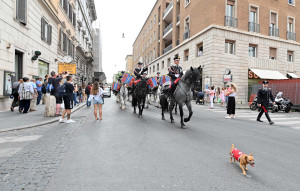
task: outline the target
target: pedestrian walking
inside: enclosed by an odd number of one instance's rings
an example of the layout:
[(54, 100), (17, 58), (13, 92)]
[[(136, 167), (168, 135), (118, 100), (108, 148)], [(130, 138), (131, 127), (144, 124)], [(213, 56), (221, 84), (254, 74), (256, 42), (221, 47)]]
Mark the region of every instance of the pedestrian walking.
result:
[(43, 84), (41, 90), (43, 94), (42, 99), (42, 104), (45, 104), (46, 100), (46, 96), (47, 90), (46, 90), (48, 82), (49, 76), (50, 75), (45, 75), (45, 80), (44, 78)]
[(228, 99), (227, 112), (228, 116), (226, 116), (226, 119), (233, 118), (235, 118), (235, 109), (236, 105), (235, 98), (237, 90), (237, 89), (236, 85), (232, 84), (231, 83), (230, 89), (229, 96), (228, 94)]
[(225, 101), (225, 89), (223, 86), (220, 92), (220, 94), (221, 106), (223, 106)]
[(37, 93), (38, 95), (37, 90), (36, 80), (35, 79), (31, 79), (30, 82), (32, 84), (34, 91), (33, 97), (30, 101), (30, 111), (38, 111), (35, 109), (37, 102)]
[(22, 113), (28, 113), (28, 111), (30, 108), (30, 103), (31, 99), (33, 99), (34, 90), (32, 85), (33, 84), (29, 82), (29, 78), (28, 77), (24, 77), (23, 79), (23, 83), (20, 84), (18, 92), (20, 97), (20, 103), (19, 112)]
[(214, 100), (215, 94), (214, 87), (211, 87), (211, 90), (209, 92), (210, 104), (211, 102), (210, 107), (210, 109), (213, 109), (214, 105)]
[(226, 109), (227, 111), (228, 103), (228, 98), (231, 91), (230, 87), (231, 86), (227, 85), (225, 91), (225, 99), (226, 105)]
[(15, 107), (18, 106), (19, 106), (19, 94), (18, 92), (20, 84), (23, 83), (23, 79), (21, 77), (18, 81), (13, 83), (12, 87), (12, 91), (13, 101), (11, 107), (11, 111), (13, 112)]
[[(103, 100), (103, 96), (104, 90), (100, 87), (98, 82), (97, 81), (93, 83), (91, 91), (91, 94), (89, 98), (89, 101), (93, 100), (94, 108), (94, 115), (96, 120), (100, 119), (101, 121), (102, 119), (102, 110)], [(99, 109), (99, 119), (97, 114)]]
[(91, 106), (91, 101), (89, 101), (90, 94), (91, 88), (91, 83), (88, 83), (88, 85), (85, 89), (85, 93), (87, 97), (86, 102), (86, 106), (89, 107)]
[(36, 82), (37, 89), (36, 87), (37, 93), (37, 100), (36, 105), (39, 105), (41, 100), (42, 100), (42, 96), (43, 96), (42, 92), (41, 88), (42, 90), (42, 85), (43, 85), (42, 81), (42, 77), (38, 77), (38, 79)]
[(273, 97), (271, 89), (268, 88), (268, 81), (263, 81), (263, 89), (259, 89), (257, 95), (257, 99), (258, 105), (260, 108), (260, 113), (258, 114), (257, 121), (260, 122), (264, 122), (260, 119), (264, 112), (265, 114), (265, 115), (268, 120), (270, 125), (273, 125), (274, 123), (271, 119), (268, 113), (269, 102), (271, 98), (274, 106), (275, 104), (274, 99), (274, 95)]
[[(76, 122), (70, 118), (71, 114), (71, 110), (73, 109), (73, 95), (75, 91), (76, 93), (78, 89), (77, 84), (74, 88), (74, 85), (72, 83), (72, 78), (71, 76), (67, 76), (66, 78), (67, 80), (65, 84), (64, 83), (66, 95), (65, 94), (63, 98), (64, 106), (64, 110), (60, 119), (59, 118), (59, 122), (71, 123)], [(67, 113), (67, 119), (65, 122), (64, 118)]]
[[(75, 107), (77, 103), (79, 106), (79, 102), (77, 100), (78, 95), (77, 97), (78, 91), (74, 92), (73, 93), (73, 103)], [(77, 85), (75, 82), (74, 87), (74, 88), (78, 86)]]

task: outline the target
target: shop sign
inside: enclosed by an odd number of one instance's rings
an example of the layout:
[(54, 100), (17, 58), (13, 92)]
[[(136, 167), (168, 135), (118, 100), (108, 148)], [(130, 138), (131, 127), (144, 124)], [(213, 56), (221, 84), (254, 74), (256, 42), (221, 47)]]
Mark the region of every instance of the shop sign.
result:
[(76, 64), (64, 63), (59, 63), (58, 66), (58, 72), (61, 73), (66, 72), (66, 71), (70, 73), (71, 74), (76, 74)]
[(259, 76), (258, 76), (250, 70), (248, 72), (248, 79), (259, 79)]

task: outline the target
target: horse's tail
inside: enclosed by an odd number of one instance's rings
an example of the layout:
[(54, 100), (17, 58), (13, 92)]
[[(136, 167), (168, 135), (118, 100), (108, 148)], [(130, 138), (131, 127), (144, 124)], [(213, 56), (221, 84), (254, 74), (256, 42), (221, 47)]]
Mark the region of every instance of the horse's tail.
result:
[(137, 101), (136, 97), (132, 94), (132, 106), (135, 107), (137, 106)]
[(161, 94), (160, 100), (160, 104), (164, 112), (165, 111), (168, 109), (168, 102), (166, 96), (162, 95)]

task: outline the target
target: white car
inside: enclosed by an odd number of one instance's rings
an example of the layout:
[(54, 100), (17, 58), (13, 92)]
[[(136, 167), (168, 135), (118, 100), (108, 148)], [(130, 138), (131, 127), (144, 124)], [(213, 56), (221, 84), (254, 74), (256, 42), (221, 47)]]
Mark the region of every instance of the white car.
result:
[(111, 97), (111, 89), (110, 88), (106, 88), (105, 87), (103, 96), (106, 97)]

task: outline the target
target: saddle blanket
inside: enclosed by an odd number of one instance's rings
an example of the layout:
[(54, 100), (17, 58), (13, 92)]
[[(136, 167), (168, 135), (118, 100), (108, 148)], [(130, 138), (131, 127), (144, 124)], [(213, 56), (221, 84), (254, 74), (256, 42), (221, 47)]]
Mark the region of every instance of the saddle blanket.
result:
[(233, 156), (238, 162), (240, 158), (244, 153), (235, 148), (234, 148), (231, 153), (232, 158)]

